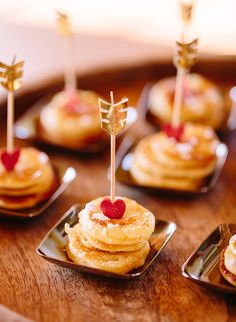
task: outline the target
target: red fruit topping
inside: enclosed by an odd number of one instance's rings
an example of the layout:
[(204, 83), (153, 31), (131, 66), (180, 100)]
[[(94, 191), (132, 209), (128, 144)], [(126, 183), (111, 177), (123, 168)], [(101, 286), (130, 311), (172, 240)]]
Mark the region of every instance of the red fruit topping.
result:
[(5, 152), (7, 151), (2, 152), (1, 157), (1, 161), (3, 165), (7, 171), (11, 171), (15, 169), (14, 168), (16, 164), (18, 161), (20, 154), (20, 150), (18, 149), (11, 153)]
[(109, 199), (111, 198), (106, 198), (101, 202), (100, 207), (104, 215), (111, 219), (121, 219), (124, 214), (126, 209), (126, 205), (124, 201), (121, 199), (117, 199), (114, 203)]
[(184, 127), (185, 126), (181, 125), (178, 127), (174, 127), (170, 124), (167, 124), (163, 126), (163, 130), (166, 134), (169, 137), (173, 138), (177, 141), (179, 142), (180, 141), (184, 131)]

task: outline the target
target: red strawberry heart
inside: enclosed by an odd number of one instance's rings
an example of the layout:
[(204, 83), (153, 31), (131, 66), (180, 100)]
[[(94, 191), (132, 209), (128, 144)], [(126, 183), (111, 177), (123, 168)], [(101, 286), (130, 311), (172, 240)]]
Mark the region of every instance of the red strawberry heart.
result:
[(19, 158), (20, 154), (20, 150), (18, 149), (11, 153), (5, 152), (7, 151), (2, 152), (1, 156), (1, 160), (3, 165), (7, 171), (12, 171), (14, 168)]
[(121, 199), (117, 199), (114, 203), (109, 199), (111, 198), (106, 198), (101, 202), (100, 207), (104, 215), (111, 219), (119, 219), (123, 216), (126, 209), (126, 205), (124, 201)]
[(163, 130), (166, 134), (169, 137), (173, 138), (177, 141), (179, 142), (180, 141), (184, 131), (184, 127), (185, 126), (181, 125), (178, 127), (174, 127), (170, 124), (166, 124), (165, 126), (164, 124)]
[(89, 106), (80, 102), (80, 101), (74, 90), (67, 90), (66, 94), (67, 98), (67, 101), (64, 107), (66, 111), (70, 114), (83, 114), (88, 113), (89, 109)]
[(77, 108), (79, 103), (78, 99), (75, 94), (75, 93), (70, 91), (70, 92), (67, 93), (67, 101), (65, 105), (65, 109), (70, 113), (77, 113)]

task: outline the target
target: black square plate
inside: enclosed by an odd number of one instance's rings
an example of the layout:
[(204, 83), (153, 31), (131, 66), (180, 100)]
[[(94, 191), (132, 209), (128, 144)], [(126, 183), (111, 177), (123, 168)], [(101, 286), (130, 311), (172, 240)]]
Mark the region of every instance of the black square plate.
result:
[(203, 194), (207, 192), (214, 187), (219, 177), (227, 157), (228, 152), (228, 148), (224, 143), (220, 143), (216, 150), (217, 158), (217, 162), (216, 167), (214, 173), (207, 178), (202, 186), (195, 190), (184, 190), (172, 189), (142, 185), (136, 182), (132, 176), (130, 171), (132, 164), (133, 156), (133, 152), (137, 143), (131, 136), (126, 136), (122, 142), (119, 149), (117, 153), (116, 164), (117, 162), (116, 176), (117, 180), (126, 185), (144, 189), (156, 192), (166, 193), (178, 195), (194, 195)]
[(217, 227), (207, 239), (202, 243), (198, 249), (194, 251), (184, 264), (182, 268), (182, 272), (183, 276), (198, 284), (202, 286), (209, 287), (216, 290), (225, 292), (230, 293), (236, 293), (236, 287), (234, 287), (223, 278), (219, 270), (219, 265), (221, 253), (224, 248), (228, 246), (230, 238), (236, 233), (236, 224), (222, 224)]

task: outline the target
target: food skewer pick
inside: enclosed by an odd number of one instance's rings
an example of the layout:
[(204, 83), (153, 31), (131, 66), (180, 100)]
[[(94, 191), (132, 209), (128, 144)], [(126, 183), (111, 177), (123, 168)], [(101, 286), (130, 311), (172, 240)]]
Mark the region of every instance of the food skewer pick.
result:
[(76, 89), (76, 74), (75, 70), (74, 51), (73, 34), (69, 17), (64, 13), (57, 11), (57, 28), (59, 33), (62, 37), (63, 42), (64, 68), (64, 74), (65, 88), (66, 90), (70, 90), (72, 91)]
[(115, 197), (115, 161), (116, 139), (116, 135), (125, 127), (127, 118), (128, 106), (127, 107), (128, 98), (124, 98), (120, 101), (118, 103), (114, 103), (114, 98), (112, 90), (110, 93), (111, 102), (103, 101), (105, 100), (99, 99), (98, 101), (100, 112), (100, 118), (101, 126), (104, 130), (110, 134), (110, 143), (111, 149), (110, 153), (111, 153), (110, 157), (111, 167), (110, 165), (111, 172), (110, 191), (110, 195), (112, 203), (114, 203)]
[(194, 40), (188, 43), (182, 42), (176, 42), (176, 54), (174, 58), (174, 63), (177, 69), (176, 83), (175, 92), (173, 112), (172, 119), (172, 127), (177, 129), (180, 125), (180, 113), (182, 100), (182, 96), (184, 77), (186, 70), (187, 72), (196, 61), (196, 54), (198, 41), (199, 40), (195, 39)]
[(11, 65), (3, 64), (5, 63), (0, 62), (0, 82), (3, 87), (8, 90), (7, 109), (7, 151), (2, 153), (1, 158), (4, 165), (8, 170), (13, 170), (14, 167), (19, 157), (19, 150), (14, 151), (14, 135), (13, 131), (14, 119), (14, 91), (20, 88), (22, 83), (22, 80), (24, 61), (21, 61), (15, 64), (16, 56), (14, 58)]
[(182, 26), (182, 41), (188, 41), (189, 37), (189, 31), (192, 18), (192, 13), (195, 3), (195, 1), (193, 0), (180, 0), (179, 2), (180, 6), (180, 10)]

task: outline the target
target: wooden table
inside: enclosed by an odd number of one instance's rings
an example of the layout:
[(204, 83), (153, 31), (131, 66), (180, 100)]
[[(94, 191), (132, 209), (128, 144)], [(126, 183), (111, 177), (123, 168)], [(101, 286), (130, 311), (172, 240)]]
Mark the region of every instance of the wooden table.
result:
[[(236, 187), (235, 183), (236, 161), (236, 133), (224, 138), (229, 147), (229, 156), (221, 176), (214, 190), (203, 196), (190, 199), (179, 199), (146, 193), (117, 184), (117, 193), (137, 200), (152, 211), (160, 218), (176, 222), (178, 228), (174, 236), (146, 275), (134, 281), (119, 281), (91, 276), (58, 267), (45, 261), (35, 254), (35, 249), (45, 234), (71, 205), (77, 202), (84, 202), (107, 193), (110, 186), (105, 176), (110, 157), (107, 153), (88, 157), (83, 157), (70, 154), (60, 154), (52, 150), (49, 152), (51, 158), (76, 167), (78, 171), (78, 178), (55, 203), (42, 216), (26, 221), (0, 219), (0, 303), (34, 321), (47, 322), (90, 322), (107, 321), (137, 322), (202, 321), (223, 322), (236, 321), (236, 297), (213, 292), (198, 286), (182, 277), (181, 266), (188, 256), (210, 233), (219, 223), (236, 221)], [(136, 103), (142, 87), (146, 82), (174, 71), (172, 67), (150, 66), (117, 73), (113, 72), (86, 78), (80, 80), (81, 86), (85, 88), (91, 87), (107, 97), (109, 89), (113, 89), (117, 100), (125, 94), (129, 97), (132, 104)], [(17, 99), (19, 114), (47, 90), (42, 90)], [(198, 67), (211, 75), (213, 67), (206, 70), (204, 64)], [(1, 135), (3, 145), (4, 122), (2, 118)], [(54, 84), (51, 89), (59, 88), (61, 84)], [(148, 128), (142, 123), (142, 130)]]

